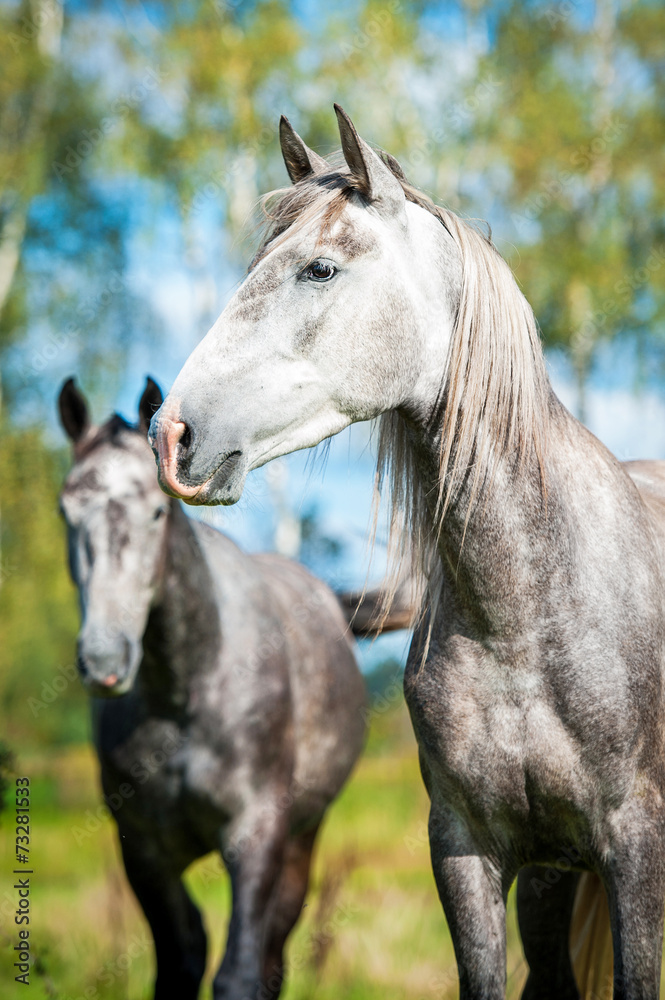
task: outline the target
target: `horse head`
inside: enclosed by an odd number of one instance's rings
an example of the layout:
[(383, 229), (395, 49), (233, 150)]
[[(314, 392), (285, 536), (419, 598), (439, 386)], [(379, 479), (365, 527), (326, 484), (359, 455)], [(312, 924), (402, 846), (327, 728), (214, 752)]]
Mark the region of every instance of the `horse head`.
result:
[(192, 504), (229, 504), (238, 501), (248, 472), (283, 454), (315, 445), (356, 421), (369, 419), (394, 408), (420, 414), (436, 395), (454, 319), (455, 298), (443, 282), (431, 278), (448, 255), (459, 283), (460, 262), (456, 246), (437, 218), (407, 197), (407, 181), (393, 157), (380, 157), (358, 134), (343, 110), (336, 106), (344, 164), (334, 167), (310, 150), (283, 117), (280, 129), (282, 153), (293, 187), (274, 193), (268, 204), (269, 230), (241, 286), (184, 366), (159, 413), (152, 420), (150, 436), (157, 458), (162, 489)]
[(81, 626), (78, 638), (78, 665), (82, 681), (91, 694), (106, 696), (123, 694), (132, 687), (142, 656), (142, 638), (158, 583), (169, 504), (159, 488), (155, 474), (154, 461), (146, 438), (149, 421), (163, 400), (158, 386), (149, 378), (139, 405), (139, 426), (133, 427), (116, 414), (101, 426), (91, 425), (87, 402), (71, 378), (63, 385), (58, 402), (62, 426), (73, 444), (74, 463), (61, 491), (60, 504), (67, 526), (70, 572), (80, 594)]

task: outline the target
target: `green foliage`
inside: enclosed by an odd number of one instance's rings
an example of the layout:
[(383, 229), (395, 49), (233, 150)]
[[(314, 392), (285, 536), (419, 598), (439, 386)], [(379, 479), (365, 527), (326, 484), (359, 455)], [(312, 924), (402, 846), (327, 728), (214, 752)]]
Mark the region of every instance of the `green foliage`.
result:
[(57, 510), (57, 495), (64, 472), (63, 456), (53, 451), (36, 430), (21, 431), (4, 428), (0, 453), (0, 510), (2, 514), (2, 582), (0, 588), (0, 647), (4, 664), (0, 680), (0, 708), (6, 740), (14, 747), (46, 746), (85, 739), (87, 732), (87, 702), (75, 671), (75, 636), (79, 626), (74, 589), (67, 576), (65, 531)]
[(593, 9), (580, 3), (513, 3), (499, 13), (495, 43), (479, 69), (496, 80), (492, 103), (477, 116), (477, 136), (485, 145), (483, 164), (488, 174), (500, 164), (507, 168), (501, 198), (512, 219), (516, 234), (514, 260), (519, 278), (541, 324), (546, 344), (562, 346), (572, 355), (582, 387), (599, 343), (621, 335), (662, 349), (665, 314), (665, 233), (662, 186), (657, 179), (662, 174), (665, 122), (656, 110), (663, 98), (665, 8), (645, 3), (630, 4), (623, 12), (609, 0), (600, 0)]

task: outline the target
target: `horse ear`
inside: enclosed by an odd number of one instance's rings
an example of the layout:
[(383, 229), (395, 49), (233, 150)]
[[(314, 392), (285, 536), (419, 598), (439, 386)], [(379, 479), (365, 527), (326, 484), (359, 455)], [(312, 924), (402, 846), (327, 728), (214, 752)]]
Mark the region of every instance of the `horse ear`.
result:
[[(359, 192), (385, 214), (393, 216), (402, 213), (405, 203), (405, 196), (401, 185), (393, 171), (358, 134), (351, 120), (341, 107), (335, 103), (334, 107), (337, 117), (343, 154)], [(399, 175), (404, 176), (399, 166)]]
[(150, 423), (153, 415), (161, 406), (163, 401), (163, 395), (160, 388), (152, 378), (148, 376), (146, 380), (146, 386), (139, 402), (139, 420), (138, 425), (140, 430), (147, 435)]
[(90, 427), (88, 406), (85, 398), (76, 386), (74, 378), (69, 378), (62, 386), (58, 401), (60, 419), (63, 429), (74, 444), (80, 441)]
[(389, 153), (383, 150), (381, 150), (379, 154), (380, 158), (397, 178), (407, 183), (409, 182), (404, 171), (396, 158)]
[(279, 129), (281, 149), (287, 171), (291, 180), (294, 184), (303, 179), (314, 174), (328, 171), (330, 167), (326, 160), (321, 157), (307, 146), (299, 135), (295, 131), (286, 117), (281, 115)]

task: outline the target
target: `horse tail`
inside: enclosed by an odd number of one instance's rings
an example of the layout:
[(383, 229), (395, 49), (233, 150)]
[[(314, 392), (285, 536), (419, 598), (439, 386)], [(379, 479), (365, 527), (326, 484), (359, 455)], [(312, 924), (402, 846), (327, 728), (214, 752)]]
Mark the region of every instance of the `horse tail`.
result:
[(375, 637), (384, 633), (412, 627), (417, 610), (415, 606), (408, 586), (400, 586), (387, 611), (384, 605), (384, 591), (380, 588), (361, 592), (355, 591), (337, 592), (337, 597), (352, 633), (357, 637)]
[(595, 873), (583, 872), (578, 882), (573, 909), (570, 932), (570, 948), (574, 971), (580, 993), (581, 1000), (603, 1000), (612, 996), (613, 988), (613, 950), (608, 903), (603, 883)]

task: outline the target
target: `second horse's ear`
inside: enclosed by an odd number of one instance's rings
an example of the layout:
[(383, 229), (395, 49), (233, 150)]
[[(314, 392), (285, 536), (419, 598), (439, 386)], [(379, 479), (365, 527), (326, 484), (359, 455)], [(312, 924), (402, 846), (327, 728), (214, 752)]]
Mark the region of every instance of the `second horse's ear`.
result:
[(61, 424), (67, 435), (74, 444), (78, 443), (88, 430), (90, 426), (88, 406), (85, 398), (76, 385), (74, 378), (69, 378), (62, 386), (58, 401), (58, 405)]
[(148, 376), (146, 382), (146, 386), (139, 402), (139, 428), (143, 433), (147, 435), (151, 419), (154, 414), (160, 407), (163, 401), (163, 396), (161, 390), (155, 381)]

